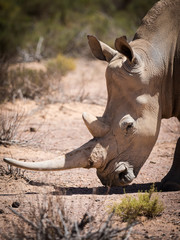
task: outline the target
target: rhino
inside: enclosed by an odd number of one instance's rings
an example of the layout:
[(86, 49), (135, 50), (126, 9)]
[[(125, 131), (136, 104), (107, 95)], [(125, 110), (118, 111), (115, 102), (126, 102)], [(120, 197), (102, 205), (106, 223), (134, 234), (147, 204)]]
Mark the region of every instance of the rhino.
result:
[[(9, 164), (26, 169), (42, 171), (52, 171), (76, 168), (96, 168), (98, 177), (104, 186), (124, 186), (130, 184), (137, 175), (143, 165), (151, 152), (159, 133), (162, 118), (177, 117), (180, 121), (180, 36), (179, 32), (180, 16), (180, 0), (161, 0), (154, 5), (143, 19), (141, 25), (137, 30), (132, 41), (128, 42), (125, 36), (120, 37), (115, 40), (115, 48), (112, 48), (106, 44), (100, 41), (94, 36), (88, 34), (88, 42), (93, 55), (98, 59), (107, 62), (106, 77), (107, 90), (108, 94), (107, 103), (104, 113), (102, 117), (97, 117), (87, 113), (83, 113), (82, 117), (93, 138), (82, 146), (55, 159), (39, 162), (24, 162), (4, 157), (4, 161)], [(169, 172), (162, 180), (162, 188), (173, 190), (180, 190), (180, 137), (177, 143), (172, 166)]]

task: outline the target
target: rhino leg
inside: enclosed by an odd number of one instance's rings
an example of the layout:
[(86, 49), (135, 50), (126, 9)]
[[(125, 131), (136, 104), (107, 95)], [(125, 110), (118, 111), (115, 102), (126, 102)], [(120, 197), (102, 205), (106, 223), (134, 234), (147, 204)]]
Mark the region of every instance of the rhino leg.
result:
[(177, 142), (176, 148), (175, 151), (173, 163), (171, 168), (167, 175), (162, 179), (161, 184), (161, 189), (164, 191), (176, 191), (180, 190), (180, 137)]

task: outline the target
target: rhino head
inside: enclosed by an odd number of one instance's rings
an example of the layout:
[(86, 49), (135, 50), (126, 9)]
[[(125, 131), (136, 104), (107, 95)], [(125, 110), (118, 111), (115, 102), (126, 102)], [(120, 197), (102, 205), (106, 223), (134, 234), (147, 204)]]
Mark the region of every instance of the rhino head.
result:
[(160, 85), (161, 67), (158, 53), (151, 47), (149, 43), (144, 40), (139, 39), (128, 43), (125, 37), (117, 38), (115, 42), (115, 50), (103, 43), (93, 36), (88, 36), (89, 45), (94, 56), (101, 60), (107, 61), (108, 65), (106, 71), (106, 79), (108, 95), (107, 103), (105, 111), (102, 117), (96, 117), (87, 113), (83, 113), (83, 119), (88, 129), (94, 138), (79, 148), (62, 156), (57, 159), (40, 162), (23, 162), (12, 159), (5, 158), (4, 161), (18, 167), (34, 170), (50, 171), (55, 170), (63, 170), (73, 168), (97, 168), (97, 174), (103, 185), (112, 186), (123, 186), (129, 184), (137, 175), (140, 169), (148, 157), (156, 141), (159, 132), (161, 116)]

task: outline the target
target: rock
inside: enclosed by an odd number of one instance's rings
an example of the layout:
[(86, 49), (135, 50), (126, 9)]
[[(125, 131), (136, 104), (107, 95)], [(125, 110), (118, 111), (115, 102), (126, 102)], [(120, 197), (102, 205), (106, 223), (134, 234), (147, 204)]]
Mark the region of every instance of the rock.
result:
[(4, 212), (4, 210), (2, 209), (0, 209), (0, 214), (3, 214)]
[(20, 203), (18, 202), (13, 202), (12, 205), (13, 208), (18, 208), (20, 205)]
[(36, 132), (37, 131), (36, 128), (32, 127), (30, 127), (30, 132)]

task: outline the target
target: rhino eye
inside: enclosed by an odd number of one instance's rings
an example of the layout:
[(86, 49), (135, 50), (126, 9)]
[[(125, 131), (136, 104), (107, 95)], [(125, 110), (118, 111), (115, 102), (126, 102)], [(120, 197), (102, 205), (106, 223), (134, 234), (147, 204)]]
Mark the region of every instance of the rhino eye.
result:
[(137, 56), (132, 60), (134, 61), (130, 62), (127, 60), (124, 62), (123, 66), (126, 71), (132, 73), (139, 73), (139, 69), (141, 65), (141, 62)]

